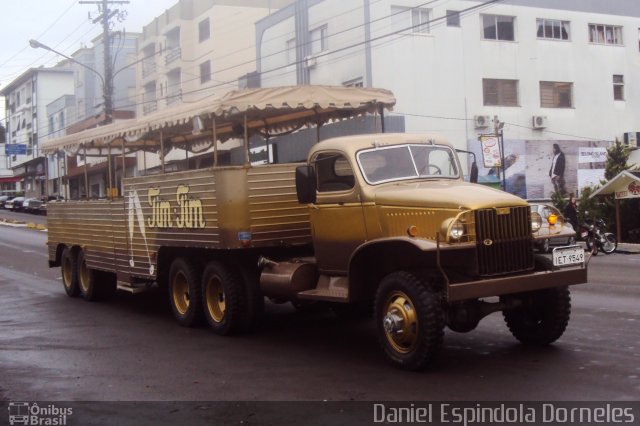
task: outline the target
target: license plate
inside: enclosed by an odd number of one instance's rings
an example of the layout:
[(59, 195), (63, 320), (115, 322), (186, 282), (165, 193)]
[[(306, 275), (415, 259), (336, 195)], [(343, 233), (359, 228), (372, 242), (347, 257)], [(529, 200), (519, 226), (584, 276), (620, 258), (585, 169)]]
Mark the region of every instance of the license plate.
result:
[(584, 231), (581, 233), (581, 237), (583, 238), (586, 238), (588, 234), (588, 231)]
[(553, 254), (553, 265), (558, 267), (574, 265), (584, 263), (584, 250), (580, 247), (569, 247), (565, 248), (558, 248), (554, 249)]

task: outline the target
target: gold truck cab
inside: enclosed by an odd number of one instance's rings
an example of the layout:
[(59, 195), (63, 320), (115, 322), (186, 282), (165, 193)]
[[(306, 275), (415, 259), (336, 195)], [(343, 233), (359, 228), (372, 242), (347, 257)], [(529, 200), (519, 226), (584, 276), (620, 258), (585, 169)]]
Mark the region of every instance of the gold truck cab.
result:
[[(473, 330), (481, 318), (493, 312), (504, 311), (510, 328), (516, 337), (528, 343), (549, 343), (560, 337), (564, 328), (549, 317), (552, 324), (540, 323), (537, 330), (528, 329), (522, 317), (548, 311), (549, 305), (560, 304), (558, 310), (567, 312), (561, 321), (568, 322), (568, 285), (586, 282), (586, 265), (583, 252), (575, 247), (560, 248), (551, 258), (534, 254), (534, 233), (540, 228), (541, 218), (531, 211), (526, 201), (505, 192), (464, 181), (461, 164), (452, 146), (440, 138), (428, 135), (377, 134), (338, 138), (320, 142), (310, 152), (307, 165), (299, 167), (296, 172), (296, 187), (299, 201), (309, 206), (315, 262), (319, 276), (318, 285), (297, 295), (301, 299), (312, 299), (361, 305), (374, 304), (382, 342), (389, 357), (404, 368), (418, 368), (431, 358), (433, 347), (424, 347), (423, 332), (433, 333), (429, 337), (437, 347), (442, 337), (439, 323), (461, 332)], [(435, 330), (416, 331), (431, 325), (422, 322), (435, 316)], [(501, 301), (488, 303), (482, 299), (499, 296)]]

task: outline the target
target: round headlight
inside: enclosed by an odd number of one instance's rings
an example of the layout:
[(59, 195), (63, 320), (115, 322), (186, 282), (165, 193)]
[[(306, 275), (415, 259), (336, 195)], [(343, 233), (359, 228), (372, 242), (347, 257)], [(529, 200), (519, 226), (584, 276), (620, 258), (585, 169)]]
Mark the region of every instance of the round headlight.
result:
[(451, 226), (450, 235), (452, 239), (459, 240), (464, 234), (465, 228), (464, 230), (464, 225), (459, 221), (455, 221)]
[(542, 218), (539, 213), (535, 212), (531, 212), (531, 228), (532, 232), (536, 232), (541, 228), (542, 224)]

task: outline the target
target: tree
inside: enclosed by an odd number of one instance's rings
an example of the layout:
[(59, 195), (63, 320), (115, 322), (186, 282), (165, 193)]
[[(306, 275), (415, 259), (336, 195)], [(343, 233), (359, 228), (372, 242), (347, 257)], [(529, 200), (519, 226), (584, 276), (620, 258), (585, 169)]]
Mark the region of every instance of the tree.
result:
[(615, 143), (611, 147), (607, 149), (607, 159), (605, 165), (605, 178), (607, 181), (613, 178), (623, 171), (627, 170), (630, 168), (627, 163), (630, 153), (629, 149), (625, 146), (616, 138)]

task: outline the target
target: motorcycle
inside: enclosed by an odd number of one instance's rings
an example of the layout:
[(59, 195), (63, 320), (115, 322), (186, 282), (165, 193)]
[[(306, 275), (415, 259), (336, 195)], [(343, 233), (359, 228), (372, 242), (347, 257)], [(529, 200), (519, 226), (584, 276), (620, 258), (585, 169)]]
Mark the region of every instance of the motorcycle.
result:
[(605, 222), (601, 219), (592, 220), (587, 218), (585, 222), (581, 227), (581, 237), (586, 241), (587, 250), (594, 256), (598, 255), (598, 251), (602, 251), (606, 254), (612, 254), (617, 248), (617, 239), (613, 233), (606, 232), (602, 231), (606, 228)]

